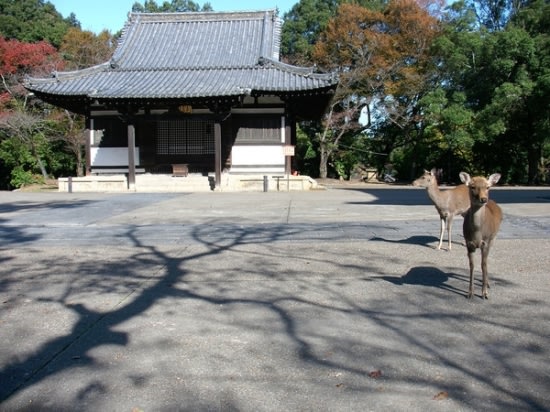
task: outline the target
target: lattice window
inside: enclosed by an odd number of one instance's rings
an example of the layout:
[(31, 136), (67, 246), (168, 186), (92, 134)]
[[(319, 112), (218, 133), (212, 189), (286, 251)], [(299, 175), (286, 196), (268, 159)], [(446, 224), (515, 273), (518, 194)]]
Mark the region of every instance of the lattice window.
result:
[(157, 124), (157, 153), (163, 155), (196, 154), (194, 155), (211, 154), (215, 153), (213, 120), (204, 119), (183, 119), (181, 120), (160, 120)]

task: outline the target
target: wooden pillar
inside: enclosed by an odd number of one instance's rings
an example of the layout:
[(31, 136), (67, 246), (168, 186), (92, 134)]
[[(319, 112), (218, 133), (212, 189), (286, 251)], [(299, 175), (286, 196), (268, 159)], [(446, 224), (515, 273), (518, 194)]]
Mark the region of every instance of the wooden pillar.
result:
[[(288, 117), (285, 117), (285, 145), (291, 145), (292, 143), (292, 134), (290, 117), (286, 116)], [(292, 168), (292, 156), (285, 156), (285, 173), (288, 177), (292, 172), (291, 170)]]
[(135, 164), (135, 127), (132, 120), (128, 120), (127, 130), (128, 138), (128, 189), (135, 191), (135, 177), (136, 173)]
[(87, 118), (88, 128), (89, 134), (86, 140), (85, 151), (85, 176), (91, 175), (91, 147), (94, 143), (95, 130), (94, 119), (90, 117)]
[(221, 125), (221, 121), (220, 116), (217, 116), (215, 120), (214, 127), (215, 149), (215, 187), (219, 188), (221, 184), (222, 157), (222, 146)]

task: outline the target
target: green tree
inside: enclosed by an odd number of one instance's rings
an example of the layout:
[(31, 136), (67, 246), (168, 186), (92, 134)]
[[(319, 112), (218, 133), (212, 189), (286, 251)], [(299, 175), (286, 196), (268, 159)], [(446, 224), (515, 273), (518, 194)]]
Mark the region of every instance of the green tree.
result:
[(412, 151), (412, 156), (409, 162), (412, 168), (412, 163), (422, 168), (427, 169), (436, 165), (444, 169), (447, 181), (456, 181), (461, 170), (470, 168), (473, 162), (472, 149), (474, 144), (475, 114), (466, 104), (466, 97), (463, 92), (457, 91), (446, 92), (443, 88), (439, 87), (426, 95), (419, 101), (419, 107), (423, 115), (423, 139), (416, 142)]
[(8, 169), (11, 176), (10, 185), (16, 185), (25, 184), (35, 180), (37, 173), (44, 179), (48, 177), (48, 162), (44, 154), (48, 151), (48, 138), (47, 133), (48, 127), (43, 115), (42, 107), (33, 110), (31, 102), (33, 101), (22, 85), (22, 80), (25, 75), (51, 73), (54, 69), (63, 68), (63, 63), (55, 49), (46, 42), (30, 43), (21, 42), (17, 40), (6, 40), (0, 36), (0, 77), (2, 81), (0, 88), (0, 142), (2, 149), (0, 156), (4, 162), (4, 169)]
[[(72, 113), (66, 110), (56, 109), (51, 112), (47, 119), (49, 126), (49, 140), (61, 150), (57, 151), (62, 159), (57, 162), (57, 166), (55, 170), (64, 174), (73, 173), (80, 177), (84, 175), (85, 162), (84, 159), (84, 153), (87, 134), (85, 127), (85, 120), (83, 116)], [(68, 159), (62, 154), (66, 154), (71, 157)]]
[[(77, 153), (73, 143), (82, 133), (82, 119), (70, 115), (70, 121), (55, 120), (55, 116), (64, 113), (41, 102), (29, 95), (22, 85), (22, 80), (26, 75), (39, 76), (49, 75), (53, 71), (62, 70), (66, 67), (73, 69), (106, 61), (112, 52), (109, 48), (114, 43), (109, 33), (102, 33), (96, 36), (88, 32), (90, 39), (75, 34), (80, 34), (80, 24), (73, 13), (64, 20), (51, 3), (38, 0), (0, 0), (0, 171), (0, 188), (17, 187), (43, 180), (52, 175), (65, 174), (71, 167), (74, 171), (75, 163), (69, 156), (69, 152), (74, 155), (77, 163), (82, 163), (81, 145)], [(67, 58), (67, 66), (55, 49), (62, 44), (66, 45), (64, 51)], [(80, 127), (80, 131), (75, 131), (75, 126)], [(79, 38), (71, 43), (70, 39)]]
[[(20, 109), (12, 111), (8, 116), (1, 116), (0, 123), (1, 138), (4, 149), (0, 154), (0, 156), (7, 164), (11, 163), (13, 169), (12, 174), (20, 175), (22, 171), (26, 171), (24, 166), (30, 166), (30, 172), (39, 171), (45, 181), (49, 176), (43, 157), (44, 152), (47, 148), (46, 130), (47, 126), (45, 121), (41, 117)], [(6, 145), (9, 148), (18, 148), (17, 152), (22, 154), (17, 159), (13, 154), (5, 150)]]
[(321, 33), (325, 29), (330, 18), (334, 17), (342, 0), (299, 0), (283, 17), (284, 22), (281, 34), (281, 54), (284, 60), (291, 64), (304, 65), (311, 65), (313, 48)]
[(525, 133), (523, 141), (527, 152), (528, 164), (528, 181), (532, 183), (549, 182), (548, 172), (550, 152), (550, 5), (547, 1), (535, 0), (517, 11), (512, 19), (512, 26), (528, 33), (533, 42), (532, 52), (522, 70), (518, 70), (516, 87), (523, 96), (521, 110), (514, 110), (509, 122), (518, 137)]
[(550, 6), (545, 1), (536, 1), (519, 8), (515, 6), (514, 13), (501, 30), (495, 30), (496, 24), (492, 23), (489, 28), (481, 25), (476, 12), (462, 3), (454, 3), (445, 35), (438, 40), (434, 55), (440, 63), (442, 84), (448, 97), (460, 92), (465, 96), (464, 107), (471, 112), (472, 125), (463, 133), (469, 134), (464, 141), (473, 142), (469, 155), (462, 155), (471, 161), (469, 167), (477, 172), (485, 173), (499, 169), (508, 181), (521, 181), (533, 184), (541, 181), (544, 159), (544, 150), (548, 143), (549, 135), (548, 120), (550, 103), (549, 74), (550, 51), (548, 30)]
[(81, 24), (72, 15), (69, 19), (64, 19), (61, 14), (57, 11), (52, 3), (41, 0), (0, 0), (0, 36), (10, 39), (16, 39), (25, 42), (29, 42), (46, 41), (58, 48), (64, 36), (69, 27)]
[(16, 188), (37, 183), (43, 183), (43, 177), (35, 172), (35, 159), (30, 152), (26, 144), (15, 138), (9, 137), (4, 139), (0, 140), (0, 163), (5, 169), (5, 173), (2, 177), (3, 188), (8, 189)]
[(318, 154), (313, 142), (308, 133), (307, 127), (311, 122), (305, 123), (306, 122), (298, 124), (296, 132), (297, 138), (295, 153), (293, 160), (295, 162), (294, 169), (300, 173), (314, 177), (317, 177), (319, 172), (319, 165)]

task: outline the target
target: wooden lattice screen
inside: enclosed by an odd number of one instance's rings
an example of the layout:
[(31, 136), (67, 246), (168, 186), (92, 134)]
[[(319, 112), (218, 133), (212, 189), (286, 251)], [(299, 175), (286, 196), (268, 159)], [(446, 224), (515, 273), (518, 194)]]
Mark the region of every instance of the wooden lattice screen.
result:
[(215, 154), (214, 135), (214, 124), (212, 120), (206, 119), (179, 119), (177, 120), (162, 120), (157, 123), (157, 153), (163, 155), (184, 155), (182, 154), (194, 155)]

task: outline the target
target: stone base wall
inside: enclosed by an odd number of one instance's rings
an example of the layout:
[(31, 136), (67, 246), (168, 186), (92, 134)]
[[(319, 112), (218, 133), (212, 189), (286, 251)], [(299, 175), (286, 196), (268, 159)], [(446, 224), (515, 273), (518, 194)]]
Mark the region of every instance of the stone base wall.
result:
[(320, 188), (316, 181), (308, 176), (299, 176), (234, 174), (223, 173), (219, 187), (213, 188), (214, 176), (189, 175), (185, 177), (181, 176), (142, 174), (136, 175), (135, 188), (130, 190), (128, 186), (127, 175), (123, 174), (117, 175), (95, 175), (83, 177), (58, 178), (58, 191), (63, 192), (150, 192), (197, 192), (214, 190), (219, 191), (255, 191), (259, 192), (266, 191), (297, 191), (314, 190)]
[(58, 178), (58, 188), (60, 192), (123, 192), (128, 191), (128, 185), (126, 175), (110, 175), (106, 176), (94, 176), (78, 177)]

